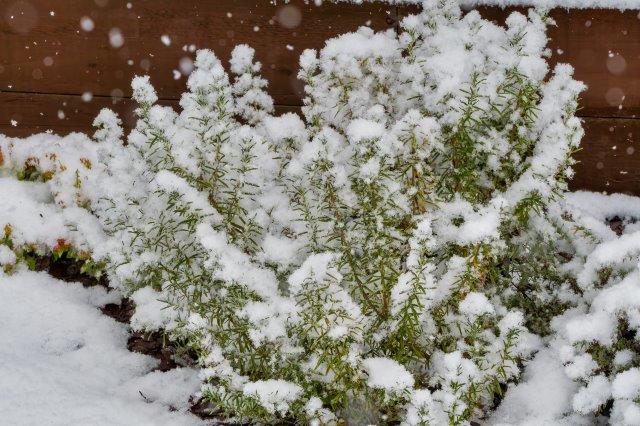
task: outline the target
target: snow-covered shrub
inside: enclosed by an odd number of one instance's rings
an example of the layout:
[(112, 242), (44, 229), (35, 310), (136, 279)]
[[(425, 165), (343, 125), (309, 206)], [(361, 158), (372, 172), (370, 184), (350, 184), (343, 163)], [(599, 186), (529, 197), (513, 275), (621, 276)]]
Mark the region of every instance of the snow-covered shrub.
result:
[[(577, 192), (571, 195), (555, 214), (561, 214), (571, 220), (561, 222), (570, 245), (571, 260), (566, 266), (576, 278), (575, 303), (573, 308), (554, 320), (555, 335), (553, 345), (565, 367), (565, 374), (580, 384), (571, 398), (572, 410), (585, 416), (608, 415), (612, 424), (631, 425), (640, 423), (640, 369), (640, 348), (637, 335), (640, 324), (640, 233), (636, 222), (640, 217), (640, 204), (636, 198), (619, 194), (610, 196)], [(615, 218), (620, 221), (621, 227), (615, 232), (605, 222)]]
[[(136, 77), (132, 86), (139, 119), (123, 147), (119, 119), (107, 109), (99, 114), (87, 164), (78, 148), (64, 168), (48, 157), (27, 163), (28, 155), (2, 152), (6, 162), (30, 179), (46, 179), (64, 212), (76, 204), (92, 211), (110, 238), (92, 246), (93, 259), (107, 262), (110, 281), (138, 305), (131, 325), (142, 330), (162, 329), (202, 365), (202, 395), (229, 417), (272, 422), (284, 419), (317, 424), (349, 423), (464, 424), (489, 412), (507, 384), (517, 378), (522, 363), (540, 344), (539, 335), (551, 332), (550, 319), (573, 305), (567, 298), (576, 285), (553, 239), (564, 225), (550, 204), (564, 192), (582, 130), (574, 114), (583, 85), (573, 80), (571, 67), (559, 64), (547, 79), (545, 17), (535, 12), (511, 14), (504, 28), (483, 20), (476, 11), (463, 15), (454, 0), (425, 1), (422, 13), (404, 19), (399, 37), (393, 30), (377, 33), (367, 28), (329, 40), (320, 52), (307, 51), (302, 55), (300, 77), (306, 82), (304, 120), (291, 113), (276, 118), (251, 47), (238, 45), (231, 57), (231, 79), (211, 50), (199, 52), (178, 112), (161, 105), (148, 77)], [(14, 262), (3, 248), (2, 261)], [(596, 269), (605, 263), (593, 260)]]
[[(576, 99), (583, 86), (571, 79), (571, 69), (561, 64), (546, 82), (544, 18), (531, 12), (529, 18), (513, 13), (504, 29), (482, 20), (474, 11), (463, 17), (452, 2), (429, 2), (421, 14), (404, 19), (399, 39), (393, 32), (375, 33), (368, 29), (329, 40), (319, 55), (306, 51), (301, 58), (301, 77), (308, 83), (304, 111), (311, 136), (285, 166), (286, 188), (305, 228), (297, 233), (311, 252), (332, 252), (333, 256), (315, 260), (315, 267), (335, 271), (321, 282), (306, 264), (292, 276), (309, 269), (309, 294), (329, 302), (316, 309), (312, 318), (326, 318), (317, 335), (329, 337), (331, 344), (312, 335), (313, 374), (345, 377), (333, 394), (343, 404), (350, 405), (353, 392), (364, 368), (371, 397), (390, 420), (403, 400), (411, 412), (428, 412), (432, 422), (463, 423), (488, 407), (502, 384), (517, 375), (517, 364), (532, 346), (523, 324), (530, 324), (537, 332), (547, 332), (549, 318), (562, 311), (557, 288), (566, 279), (552, 241), (544, 237), (530, 221), (546, 222), (545, 206), (563, 190), (565, 178), (570, 176), (571, 155), (583, 134), (579, 120), (575, 117)], [(413, 376), (412, 385), (391, 390), (371, 387), (371, 372), (363, 367), (371, 356), (385, 356), (401, 364)], [(423, 407), (411, 407), (412, 389), (420, 389)]]
[[(155, 104), (157, 97), (146, 76), (132, 83), (140, 120), (128, 139), (127, 153), (108, 156), (107, 181), (118, 178), (123, 186), (95, 205), (111, 236), (111, 280), (133, 295), (140, 308), (134, 322), (145, 328), (162, 327), (195, 353), (202, 365), (203, 395), (230, 416), (271, 421), (287, 417), (316, 423), (402, 421), (408, 424), (441, 423), (461, 424), (484, 415), (505, 384), (519, 375), (518, 365), (538, 344), (524, 324), (540, 332), (548, 329), (548, 320), (539, 320), (538, 310), (557, 299), (552, 278), (560, 261), (551, 254), (544, 268), (536, 267), (536, 255), (554, 247), (531, 223), (547, 223), (546, 206), (563, 190), (582, 131), (574, 112), (582, 85), (571, 78), (571, 67), (559, 65), (548, 80), (545, 54), (547, 17), (512, 13), (505, 29), (482, 19), (475, 11), (463, 16), (454, 1), (428, 1), (420, 14), (404, 19), (400, 37), (392, 31), (376, 33), (367, 28), (329, 40), (321, 52), (307, 51), (301, 56), (301, 77), (306, 83), (305, 122), (294, 115), (271, 116), (272, 105), (250, 47), (238, 46), (232, 56), (233, 83), (211, 51), (200, 51), (179, 112)], [(118, 127), (106, 111), (98, 121), (102, 143), (119, 138)]]
[(0, 266), (7, 272), (16, 263), (25, 263), (33, 269), (37, 256), (52, 255), (56, 258), (64, 256), (80, 261), (82, 272), (99, 275), (103, 265), (91, 259), (100, 252), (105, 239), (101, 224), (93, 214), (84, 208), (91, 204), (93, 194), (99, 194), (96, 179), (103, 164), (99, 147), (84, 134), (75, 133), (65, 137), (44, 133), (23, 139), (11, 138), (0, 135), (0, 177), (0, 211)]

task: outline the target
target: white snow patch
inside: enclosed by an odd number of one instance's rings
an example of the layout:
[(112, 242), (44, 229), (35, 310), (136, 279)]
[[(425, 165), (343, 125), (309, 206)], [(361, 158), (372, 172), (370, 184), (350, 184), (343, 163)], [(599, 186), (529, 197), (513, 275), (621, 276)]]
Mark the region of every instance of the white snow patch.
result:
[(389, 358), (382, 357), (366, 358), (362, 361), (364, 369), (368, 376), (367, 383), (371, 388), (381, 389), (386, 391), (399, 392), (414, 386), (414, 379), (410, 372), (403, 366), (397, 362)]
[[(125, 326), (103, 315), (92, 303), (102, 288), (84, 288), (78, 283), (64, 283), (41, 273), (20, 271), (12, 276), (0, 276), (0, 373), (0, 410), (3, 424), (20, 425), (34, 424), (151, 425), (192, 425), (201, 424), (200, 420), (185, 411), (170, 412), (168, 404), (184, 411), (190, 393), (195, 390), (195, 371), (179, 370), (171, 373), (149, 372), (158, 363), (153, 358), (126, 350), (128, 334)], [(144, 399), (137, 390), (142, 391), (149, 400)]]
[(302, 391), (301, 387), (293, 383), (283, 380), (267, 380), (263, 381), (250, 382), (245, 384), (242, 392), (248, 396), (253, 396), (258, 400), (261, 406), (271, 413), (286, 413), (290, 404), (297, 399)]
[(502, 402), (491, 418), (489, 424), (500, 425), (518, 425), (541, 426), (564, 425), (575, 424), (563, 416), (571, 410), (571, 397), (579, 386), (565, 374), (562, 363), (557, 357), (554, 349), (542, 349), (528, 365), (520, 383), (508, 389)]
[(152, 331), (164, 328), (170, 327), (176, 319), (175, 312), (164, 302), (159, 300), (161, 295), (150, 287), (143, 287), (134, 292), (130, 297), (136, 303), (136, 309), (134, 314), (131, 319), (131, 325), (134, 330), (143, 330)]
[(492, 305), (484, 294), (476, 292), (472, 292), (467, 295), (463, 301), (461, 301), (459, 306), (461, 313), (474, 317), (480, 316), (484, 314), (490, 314), (494, 313), (494, 309)]

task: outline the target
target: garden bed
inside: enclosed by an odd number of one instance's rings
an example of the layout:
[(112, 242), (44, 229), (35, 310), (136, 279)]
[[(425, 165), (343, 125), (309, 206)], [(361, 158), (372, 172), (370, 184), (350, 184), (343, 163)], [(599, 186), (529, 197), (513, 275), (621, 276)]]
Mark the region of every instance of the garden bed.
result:
[[(568, 191), (584, 130), (577, 112), (584, 87), (566, 63), (549, 67), (546, 30), (553, 22), (542, 10), (511, 14), (500, 27), (473, 11), (464, 14), (453, 0), (433, 1), (392, 29), (377, 32), (368, 27), (327, 40), (323, 49), (301, 53), (299, 78), (306, 84), (302, 115), (278, 113), (252, 48), (244, 43), (233, 48), (227, 65), (212, 50), (199, 50), (177, 110), (163, 102), (147, 75), (134, 77), (131, 87), (137, 121), (126, 137), (119, 115), (103, 108), (93, 121), (94, 135), (41, 133), (24, 139), (0, 137), (0, 290), (7, 318), (8, 364), (24, 377), (9, 413), (20, 422), (18, 403), (33, 389), (34, 405), (64, 411), (68, 422), (116, 423), (343, 424), (415, 425), (436, 424), (612, 423), (637, 424), (640, 419), (640, 346), (636, 337), (640, 324), (640, 198), (624, 195)], [(20, 334), (19, 323), (32, 329)], [(59, 389), (50, 402), (43, 398)]]

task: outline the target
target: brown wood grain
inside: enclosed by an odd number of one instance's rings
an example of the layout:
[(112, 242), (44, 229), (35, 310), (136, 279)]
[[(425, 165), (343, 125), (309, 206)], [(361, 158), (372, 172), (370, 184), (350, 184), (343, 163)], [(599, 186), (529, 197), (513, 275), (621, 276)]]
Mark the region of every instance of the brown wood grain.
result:
[[(107, 96), (95, 97), (88, 102), (84, 101), (80, 95), (62, 95), (4, 92), (0, 92), (0, 117), (7, 117), (0, 124), (0, 133), (13, 137), (23, 137), (40, 132), (51, 131), (60, 135), (64, 135), (75, 132), (93, 133), (92, 121), (102, 108), (110, 108), (118, 114), (127, 133), (135, 126), (136, 118), (134, 112), (137, 104), (129, 98), (122, 98), (116, 101)], [(278, 106), (275, 107), (275, 114), (300, 111), (298, 106)], [(162, 100), (158, 103), (179, 109), (178, 100)], [(15, 121), (15, 126), (10, 122)]]
[[(130, 81), (135, 74), (149, 74), (161, 97), (168, 99), (177, 99), (184, 88), (185, 77), (174, 79), (173, 70), (180, 70), (180, 61), (193, 60), (194, 53), (182, 49), (193, 44), (198, 48), (211, 48), (226, 65), (233, 47), (245, 42), (256, 49), (256, 55), (263, 65), (263, 76), (269, 81), (271, 93), (279, 105), (300, 105), (301, 86), (296, 77), (298, 57), (305, 48), (321, 48), (326, 39), (334, 35), (354, 30), (366, 23), (377, 29), (393, 27), (395, 23), (395, 7), (382, 4), (353, 5), (328, 3), (320, 7), (297, 0), (288, 3), (263, 0), (135, 0), (129, 10), (124, 0), (0, 0), (0, 90), (7, 91), (64, 94), (80, 94), (86, 91), (103, 96), (121, 96), (130, 94)], [(115, 49), (109, 42), (109, 32), (118, 27), (125, 40), (123, 46)], [(96, 25), (92, 32), (83, 31), (79, 22), (84, 15), (90, 17)], [(161, 43), (161, 35), (170, 35), (171, 46)]]
[(640, 120), (636, 119), (606, 118), (594, 118), (588, 117), (583, 119), (585, 135), (581, 143), (582, 149), (575, 155), (579, 162), (575, 168), (576, 174), (570, 185), (572, 189), (584, 189), (607, 192), (621, 192), (633, 195), (640, 195)]
[(637, 11), (626, 11), (594, 9), (576, 10), (555, 9), (550, 14), (557, 23), (549, 31), (552, 64), (560, 62), (573, 64), (575, 71), (575, 78), (584, 82), (588, 88), (582, 96), (582, 115), (605, 117), (640, 117), (640, 30), (640, 21)]

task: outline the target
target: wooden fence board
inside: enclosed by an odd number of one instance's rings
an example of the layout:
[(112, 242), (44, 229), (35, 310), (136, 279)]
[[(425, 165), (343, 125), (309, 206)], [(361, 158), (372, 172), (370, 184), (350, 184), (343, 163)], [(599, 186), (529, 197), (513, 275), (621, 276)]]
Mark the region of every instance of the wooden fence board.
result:
[[(11, 93), (0, 93), (0, 117), (8, 117), (7, 122), (1, 122), (0, 126), (4, 126), (2, 133), (10, 136), (21, 137), (51, 129), (59, 134), (64, 135), (74, 131), (80, 131), (92, 133), (92, 121), (100, 110), (105, 107), (111, 108), (118, 113), (127, 128), (131, 128), (135, 123), (133, 112), (136, 104), (130, 99), (126, 98), (114, 103), (110, 97), (95, 97), (89, 102), (84, 102), (79, 95), (62, 95)], [(15, 126), (10, 123), (15, 122)]]
[[(73, 132), (93, 133), (92, 123), (94, 118), (102, 108), (109, 108), (115, 111), (123, 121), (123, 125), (127, 133), (135, 124), (135, 113), (136, 103), (129, 98), (123, 98), (115, 102), (109, 97), (95, 97), (89, 102), (85, 102), (79, 95), (62, 95), (4, 92), (0, 92), (0, 116), (3, 120), (0, 124), (0, 133), (13, 137), (24, 137), (32, 134), (51, 130), (58, 134), (63, 135)], [(274, 108), (276, 114), (299, 111), (299, 107), (282, 106), (278, 105)], [(161, 104), (171, 106), (175, 109), (179, 109), (178, 100), (160, 100)], [(15, 122), (15, 126), (11, 124), (11, 120)]]
[[(589, 87), (582, 97), (582, 115), (614, 117), (640, 117), (640, 35), (640, 21), (637, 11), (627, 11), (623, 13), (616, 10), (564, 10), (554, 11), (553, 16), (558, 23), (551, 33), (553, 50), (556, 61), (571, 63), (575, 69), (575, 77), (584, 82)], [(559, 48), (562, 53), (558, 55)]]
[[(263, 76), (269, 81), (271, 93), (279, 105), (300, 105), (301, 86), (296, 77), (298, 56), (304, 49), (322, 47), (326, 39), (334, 35), (354, 30), (368, 23), (375, 29), (393, 27), (395, 23), (395, 7), (381, 4), (355, 5), (324, 4), (321, 8), (298, 0), (285, 4), (282, 0), (275, 5), (270, 1), (212, 0), (140, 0), (128, 10), (126, 1), (61, 0), (3, 0), (0, 4), (0, 90), (22, 92), (65, 94), (80, 94), (86, 91), (103, 96), (126, 96), (130, 94), (130, 81), (134, 75), (148, 73), (162, 98), (177, 99), (184, 88), (184, 77), (175, 80), (173, 70), (180, 70), (180, 60), (191, 60), (195, 54), (181, 49), (192, 44), (200, 48), (211, 48), (226, 64), (233, 46), (245, 42), (255, 48), (257, 57), (263, 63)], [(119, 27), (124, 38), (123, 46), (115, 49), (109, 42), (109, 31)], [(81, 30), (80, 21), (83, 16), (89, 16), (96, 25), (92, 32)], [(161, 43), (161, 35), (170, 35), (171, 46)]]
[(584, 119), (585, 136), (581, 142), (582, 150), (575, 155), (580, 163), (575, 167), (576, 175), (570, 185), (572, 189), (587, 189), (595, 191), (614, 192), (621, 192), (640, 196), (640, 120), (634, 119), (626, 119), (594, 118), (588, 117)]

